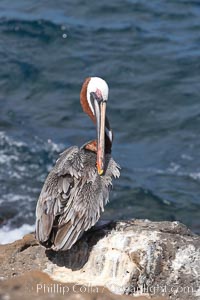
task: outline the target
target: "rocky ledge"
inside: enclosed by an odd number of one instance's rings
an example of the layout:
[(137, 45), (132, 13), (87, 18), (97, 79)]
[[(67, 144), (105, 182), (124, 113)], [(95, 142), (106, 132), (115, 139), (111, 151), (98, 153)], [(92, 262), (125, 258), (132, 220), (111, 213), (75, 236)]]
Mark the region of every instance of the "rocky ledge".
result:
[(152, 297), (156, 299), (177, 299), (186, 300), (200, 299), (200, 237), (194, 234), (185, 226), (177, 222), (153, 222), (146, 220), (114, 221), (100, 229), (93, 229), (87, 232), (70, 250), (62, 252), (56, 252), (43, 248), (35, 239), (33, 234), (26, 235), (23, 239), (10, 244), (0, 246), (1, 278), (1, 293), (2, 299), (27, 299), (27, 294), (29, 299), (47, 299), (51, 298), (56, 299), (72, 299), (130, 299), (124, 295), (138, 296), (138, 299), (148, 299)]

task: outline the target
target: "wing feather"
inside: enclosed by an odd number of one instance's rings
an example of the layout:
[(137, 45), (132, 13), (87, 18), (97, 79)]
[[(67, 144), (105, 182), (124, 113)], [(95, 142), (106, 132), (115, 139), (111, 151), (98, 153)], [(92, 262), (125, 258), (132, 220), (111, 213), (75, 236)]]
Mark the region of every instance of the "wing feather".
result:
[[(45, 182), (42, 190), (38, 200), (36, 211), (36, 238), (42, 243), (48, 242), (51, 237), (52, 232), (55, 236), (55, 232), (57, 225), (59, 218), (70, 197), (70, 190), (72, 189), (74, 180), (73, 175), (75, 173), (77, 177), (78, 171), (81, 175), (82, 164), (80, 155), (78, 147), (71, 147), (62, 153), (57, 161), (55, 166), (49, 174)], [(73, 165), (75, 166), (75, 170), (73, 170)]]

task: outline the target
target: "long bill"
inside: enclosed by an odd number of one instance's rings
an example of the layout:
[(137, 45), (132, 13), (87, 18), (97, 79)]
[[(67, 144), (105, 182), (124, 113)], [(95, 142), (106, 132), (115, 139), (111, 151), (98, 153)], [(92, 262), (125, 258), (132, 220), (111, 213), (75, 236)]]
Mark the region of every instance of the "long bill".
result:
[(95, 103), (96, 120), (97, 132), (97, 166), (98, 174), (101, 175), (104, 173), (105, 163), (105, 129), (106, 109), (106, 102), (104, 101), (100, 101), (99, 104), (96, 100)]

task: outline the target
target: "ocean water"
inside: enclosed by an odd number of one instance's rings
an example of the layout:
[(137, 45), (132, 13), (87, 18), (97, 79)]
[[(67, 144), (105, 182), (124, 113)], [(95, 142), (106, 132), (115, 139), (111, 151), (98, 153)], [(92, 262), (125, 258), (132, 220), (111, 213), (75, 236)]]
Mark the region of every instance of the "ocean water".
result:
[(1, 243), (9, 242), (34, 229), (36, 202), (45, 178), (59, 154), (63, 149), (72, 145), (81, 145), (95, 136), (95, 128), (81, 109), (79, 102), (79, 93), (84, 78), (90, 76), (101, 76), (108, 82), (110, 89), (108, 108), (108, 114), (114, 133), (113, 155), (122, 167), (120, 179), (114, 182), (114, 188), (104, 214), (104, 218), (148, 218), (152, 220), (177, 220), (187, 224), (195, 233), (200, 233), (200, 46), (200, 2), (187, 0), (154, 0), (124, 0), (108, 1), (70, 0), (19, 1), (0, 0), (0, 190), (0, 237)]

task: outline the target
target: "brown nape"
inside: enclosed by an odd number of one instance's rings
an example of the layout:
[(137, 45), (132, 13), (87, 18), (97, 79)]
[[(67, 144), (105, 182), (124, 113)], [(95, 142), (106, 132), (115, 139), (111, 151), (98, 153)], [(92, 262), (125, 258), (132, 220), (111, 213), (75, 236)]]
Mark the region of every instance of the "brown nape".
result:
[(90, 117), (95, 124), (96, 124), (96, 119), (91, 110), (88, 103), (87, 98), (87, 90), (88, 84), (91, 78), (92, 77), (87, 77), (89, 78), (86, 78), (82, 86), (82, 88), (80, 94), (80, 102), (84, 112)]
[[(94, 140), (89, 142), (83, 147), (87, 150), (97, 153), (97, 142), (98, 141)], [(112, 144), (111, 143), (108, 137), (105, 134), (105, 153), (111, 153)]]
[(97, 142), (98, 141), (94, 140), (89, 142), (84, 146), (85, 149), (93, 152), (97, 153)]

